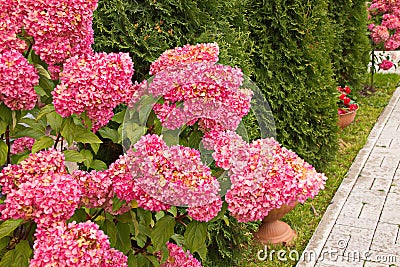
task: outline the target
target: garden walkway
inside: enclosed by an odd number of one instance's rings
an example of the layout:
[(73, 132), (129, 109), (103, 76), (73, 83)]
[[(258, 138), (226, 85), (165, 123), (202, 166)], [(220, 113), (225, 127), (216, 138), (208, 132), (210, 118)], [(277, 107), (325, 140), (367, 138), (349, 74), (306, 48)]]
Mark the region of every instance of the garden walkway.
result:
[(341, 184), (315, 232), (296, 267), (315, 266), (323, 267), (334, 266), (346, 267), (351, 266), (375, 267), (382, 266), (400, 266), (400, 119), (400, 87), (395, 92), (389, 104), (379, 118), (369, 136), (366, 144), (357, 156), (345, 178)]

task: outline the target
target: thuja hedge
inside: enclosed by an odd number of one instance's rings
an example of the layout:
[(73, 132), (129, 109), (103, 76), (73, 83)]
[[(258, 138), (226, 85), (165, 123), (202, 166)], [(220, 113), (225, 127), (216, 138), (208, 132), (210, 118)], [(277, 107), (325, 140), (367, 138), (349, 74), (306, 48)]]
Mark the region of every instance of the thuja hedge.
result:
[(331, 30), (335, 33), (335, 36), (332, 57), (335, 73), (335, 78), (340, 85), (348, 85), (352, 86), (354, 90), (358, 91), (361, 89), (367, 73), (367, 68), (369, 60), (369, 55), (371, 48), (369, 41), (367, 30), (367, 9), (365, 0), (354, 0), (352, 1), (330, 1), (329, 10), (329, 16), (332, 22), (332, 26)]
[(328, 17), (328, 3), (324, 0), (313, 0), (309, 1), (295, 0), (254, 1), (250, 0), (247, 4), (248, 16), (251, 33), (251, 38), (255, 43), (253, 58), (255, 66), (255, 80), (267, 97), (272, 108), (275, 120), (278, 139), (285, 146), (291, 148), (309, 162), (321, 169), (335, 154), (337, 147), (337, 111), (335, 91), (336, 90), (330, 56), (332, 49), (333, 34)]

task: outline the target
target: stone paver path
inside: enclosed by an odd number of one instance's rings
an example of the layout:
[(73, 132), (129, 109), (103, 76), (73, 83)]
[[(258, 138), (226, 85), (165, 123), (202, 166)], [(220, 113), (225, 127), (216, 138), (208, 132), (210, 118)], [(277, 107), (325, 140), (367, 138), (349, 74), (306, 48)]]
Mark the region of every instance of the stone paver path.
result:
[(351, 266), (375, 267), (380, 266), (400, 266), (400, 119), (400, 88), (398, 88), (368, 137), (367, 143), (359, 153), (333, 199), (296, 267), (313, 266), (319, 267), (338, 266), (344, 267)]

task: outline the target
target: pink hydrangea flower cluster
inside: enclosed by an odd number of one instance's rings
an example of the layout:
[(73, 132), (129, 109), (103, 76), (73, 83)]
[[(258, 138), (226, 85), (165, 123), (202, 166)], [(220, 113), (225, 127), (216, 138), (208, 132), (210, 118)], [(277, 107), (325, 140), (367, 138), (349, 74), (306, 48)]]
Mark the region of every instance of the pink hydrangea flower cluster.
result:
[(137, 202), (138, 206), (144, 209), (156, 212), (164, 210), (168, 210), (171, 206), (156, 199), (150, 195), (145, 192), (142, 188), (137, 185), (136, 179), (133, 178), (128, 168), (125, 156), (120, 156), (120, 158), (110, 165), (109, 169), (107, 171), (109, 176), (112, 180), (113, 190), (119, 199), (124, 200), (128, 203), (134, 200)]
[(156, 104), (153, 108), (164, 127), (172, 129), (178, 128), (185, 124), (193, 124), (199, 119), (204, 119), (213, 120), (219, 123), (226, 129), (235, 130), (240, 122), (243, 116), (249, 113), (252, 91), (241, 87), (243, 79), (243, 75), (240, 69), (222, 65), (199, 62), (188, 64), (181, 67), (171, 68), (157, 74), (152, 81), (148, 89), (151, 94), (155, 96), (162, 96), (164, 100), (164, 104)]
[(69, 219), (73, 214), (79, 203), (81, 195), (81, 188), (77, 181), (65, 171), (63, 155), (55, 150), (50, 150), (31, 155), (19, 165), (9, 165), (3, 169), (0, 175), (0, 184), (2, 187), (2, 193), (7, 195), (4, 204), (0, 205), (1, 217), (2, 220), (21, 218), (27, 220), (32, 219), (39, 225), (48, 225), (52, 223)]
[(218, 60), (219, 52), (219, 48), (217, 43), (200, 43), (202, 44), (192, 45), (188, 44), (182, 47), (179, 47), (165, 51), (158, 59), (151, 64), (150, 69), (150, 75), (154, 75), (170, 67), (173, 67), (179, 65), (187, 64), (195, 62), (203, 62), (216, 63)]
[(36, 140), (30, 137), (22, 137), (14, 140), (12, 145), (11, 148), (11, 152), (12, 154), (16, 154), (29, 150), (31, 150), (33, 145), (35, 141)]
[(128, 103), (131, 99), (136, 87), (132, 85), (131, 79), (134, 72), (133, 67), (133, 63), (128, 53), (96, 53), (93, 55), (76, 56), (68, 59), (64, 65), (63, 71), (60, 75), (61, 82), (52, 93), (53, 95), (53, 102), (56, 110), (61, 116), (66, 117), (75, 114), (79, 114), (86, 112), (87, 116), (93, 121), (92, 131), (96, 131), (101, 127), (106, 125), (113, 116), (113, 109), (118, 105), (122, 103)]
[(21, 31), (23, 24), (23, 22), (20, 15), (22, 6), (18, 2), (14, 1), (6, 0), (0, 0), (0, 6), (2, 7), (0, 11), (0, 53), (2, 53), (6, 50), (14, 49), (22, 53), (26, 48), (26, 42), (16, 37)]
[(37, 229), (35, 235), (34, 250), (34, 254), (33, 258), (30, 262), (30, 267), (41, 267), (50, 266), (57, 267), (90, 266), (113, 267), (127, 267), (127, 257), (122, 253), (110, 247), (110, 243), (107, 236), (100, 230), (98, 225), (89, 221), (88, 222), (80, 223), (73, 222), (66, 225), (63, 223), (56, 223), (45, 229), (41, 228)]
[(371, 38), (375, 44), (383, 43), (386, 50), (395, 50), (400, 47), (400, 2), (398, 1), (377, 0), (373, 0), (369, 8), (370, 16), (378, 17), (380, 21), (380, 25), (370, 24), (368, 28), (371, 32)]
[[(284, 204), (291, 205), (297, 202), (304, 203), (307, 198), (313, 198), (324, 185), (326, 179), (325, 175), (316, 172), (314, 168), (299, 157), (292, 151), (280, 146), (280, 144), (271, 138), (255, 140), (250, 144), (245, 143), (244, 141), (240, 142), (241, 138), (234, 133), (229, 131), (225, 133), (218, 133), (223, 142), (214, 141), (214, 145), (215, 151), (213, 155), (218, 166), (229, 167), (229, 173), (232, 185), (230, 190), (226, 194), (225, 199), (228, 204), (228, 208), (233, 216), (242, 222), (254, 221), (263, 219), (268, 213), (272, 209), (278, 208)], [(231, 142), (227, 142), (225, 138), (232, 138)]]
[(204, 165), (201, 161), (199, 151), (191, 148), (177, 145), (169, 148), (159, 135), (144, 135), (134, 146), (134, 150), (127, 154), (127, 164), (136, 183), (147, 193), (162, 202), (177, 206), (200, 206), (212, 202), (219, 197), (220, 186), (216, 178), (212, 176), (210, 168)]
[(175, 244), (169, 242), (168, 241), (167, 246), (169, 252), (169, 256), (167, 259), (167, 261), (161, 264), (161, 267), (183, 267), (181, 266), (190, 267), (200, 267), (202, 266), (200, 262), (190, 254), (190, 251), (185, 252), (182, 248)]
[(93, 53), (91, 46), (94, 42), (92, 24), (93, 12), (97, 7), (97, 0), (61, 0), (34, 1), (22, 0), (23, 12), (22, 16), (24, 27), (28, 35), (32, 36), (35, 40), (33, 48), (43, 61), (52, 66), (63, 63), (69, 58), (73, 56)]
[(0, 53), (0, 73), (2, 78), (0, 80), (0, 103), (2, 102), (12, 110), (30, 110), (35, 106), (37, 99), (37, 95), (33, 87), (39, 84), (39, 77), (36, 70), (33, 65), (29, 64), (28, 62), (21, 53), (15, 50), (6, 50)]
[(222, 207), (223, 201), (219, 198), (214, 201), (205, 205), (199, 206), (189, 206), (187, 209), (188, 215), (194, 219), (198, 221), (202, 221), (207, 222), (217, 216)]

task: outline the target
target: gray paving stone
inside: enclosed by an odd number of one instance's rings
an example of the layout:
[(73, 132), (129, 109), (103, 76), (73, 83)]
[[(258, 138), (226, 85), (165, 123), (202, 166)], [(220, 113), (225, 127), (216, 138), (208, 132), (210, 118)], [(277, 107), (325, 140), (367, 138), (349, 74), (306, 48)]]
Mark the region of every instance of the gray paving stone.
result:
[(371, 250), (400, 256), (400, 245), (396, 243), (399, 230), (399, 226), (396, 224), (392, 224), (383, 222), (379, 222), (375, 231), (370, 248)]
[(399, 210), (400, 202), (400, 194), (394, 193), (388, 193), (387, 197), (386, 202), (382, 210), (380, 221), (392, 224), (395, 224), (400, 225), (400, 214)]
[(349, 216), (339, 216), (336, 221), (336, 224), (339, 225), (343, 225), (353, 227), (363, 228), (373, 230), (376, 228), (379, 218), (375, 219), (377, 220), (372, 220), (369, 218), (360, 218)]
[(364, 266), (399, 266), (400, 262), (400, 256), (383, 252), (381, 251), (377, 251), (371, 250), (367, 261), (365, 262), (369, 264)]

